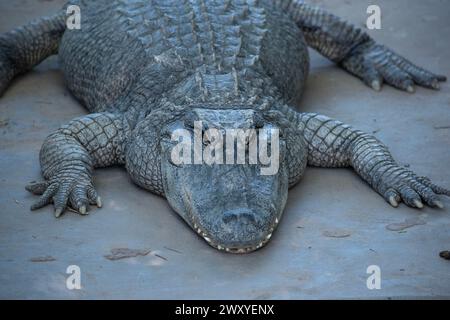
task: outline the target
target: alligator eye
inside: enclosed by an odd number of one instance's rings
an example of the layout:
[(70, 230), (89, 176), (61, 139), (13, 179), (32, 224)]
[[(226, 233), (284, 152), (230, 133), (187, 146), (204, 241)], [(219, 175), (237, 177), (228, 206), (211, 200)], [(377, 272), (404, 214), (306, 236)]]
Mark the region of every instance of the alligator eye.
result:
[(185, 120), (185, 124), (184, 122), (186, 128), (189, 129), (194, 129), (194, 122), (192, 122), (189, 120)]
[(169, 130), (163, 130), (161, 133), (161, 138), (169, 140), (171, 140), (172, 134), (173, 133)]

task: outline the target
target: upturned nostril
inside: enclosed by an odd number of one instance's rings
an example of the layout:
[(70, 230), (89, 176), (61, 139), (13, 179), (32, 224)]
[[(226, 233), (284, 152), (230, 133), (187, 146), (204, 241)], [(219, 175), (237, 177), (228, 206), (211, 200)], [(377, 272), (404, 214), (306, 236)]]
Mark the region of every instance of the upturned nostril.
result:
[(245, 208), (246, 209), (237, 209), (231, 210), (224, 212), (222, 220), (227, 224), (234, 221), (238, 221), (238, 222), (246, 224), (247, 223), (254, 223), (256, 222), (256, 218), (254, 213), (250, 210)]
[(242, 218), (243, 218), (251, 222), (256, 222), (256, 218), (253, 212), (246, 212), (241, 214)]
[(222, 218), (223, 222), (227, 223), (227, 224), (231, 222), (232, 221), (233, 221), (237, 220), (237, 216), (234, 213), (230, 212), (225, 212)]

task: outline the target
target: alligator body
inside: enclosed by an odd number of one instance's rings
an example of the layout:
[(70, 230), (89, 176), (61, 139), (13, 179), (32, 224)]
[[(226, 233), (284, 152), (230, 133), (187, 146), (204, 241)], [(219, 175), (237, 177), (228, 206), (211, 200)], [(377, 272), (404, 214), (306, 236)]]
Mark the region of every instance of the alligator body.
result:
[[(172, 208), (202, 237), (213, 247), (230, 252), (245, 253), (261, 248), (268, 242), (282, 216), (289, 189), (300, 181), (307, 165), (325, 167), (351, 167), (395, 208), (401, 202), (420, 209), (425, 205), (442, 207), (438, 194), (450, 195), (449, 191), (397, 164), (385, 146), (373, 136), (322, 115), (296, 112), (292, 107), (301, 98), (309, 67), (308, 46), (313, 48), (376, 90), (384, 83), (412, 93), (416, 84), (436, 90), (445, 78), (418, 67), (386, 47), (378, 44), (362, 30), (321, 9), (296, 0), (153, 0), (112, 0), (86, 1), (70, 2), (80, 7), (81, 29), (66, 29), (66, 8), (56, 15), (41, 19), (0, 36), (0, 95), (15, 76), (25, 72), (52, 54), (58, 54), (68, 87), (77, 99), (89, 110), (90, 114), (75, 119), (52, 134), (45, 140), (40, 153), (43, 181), (29, 184), (26, 189), (40, 196), (32, 210), (53, 202), (57, 218), (70, 206), (82, 215), (87, 214), (89, 205), (102, 206), (91, 177), (94, 169), (114, 165), (124, 166), (136, 184), (167, 199)], [(280, 130), (279, 147), (279, 168), (274, 175), (260, 175), (260, 164), (174, 164), (170, 157), (174, 144), (170, 134), (179, 128), (191, 132), (194, 121), (201, 121), (205, 128), (276, 128)], [(203, 137), (203, 144), (212, 143)]]

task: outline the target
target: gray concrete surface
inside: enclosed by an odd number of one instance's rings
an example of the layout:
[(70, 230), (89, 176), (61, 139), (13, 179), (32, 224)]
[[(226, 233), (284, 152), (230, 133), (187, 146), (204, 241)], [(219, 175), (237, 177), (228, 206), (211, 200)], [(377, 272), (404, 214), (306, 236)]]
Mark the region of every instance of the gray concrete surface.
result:
[[(403, 206), (394, 210), (350, 170), (309, 169), (303, 182), (291, 191), (284, 217), (270, 244), (262, 250), (248, 255), (228, 255), (211, 248), (188, 228), (169, 207), (165, 200), (142, 190), (131, 183), (123, 169), (117, 168), (97, 170), (95, 183), (104, 200), (104, 208), (95, 210), (85, 218), (70, 212), (57, 221), (50, 206), (33, 213), (28, 210), (34, 198), (23, 189), (28, 181), (40, 178), (38, 154), (43, 139), (58, 126), (86, 112), (65, 88), (56, 57), (52, 57), (30, 73), (16, 80), (0, 102), (0, 298), (174, 298), (255, 299), (280, 298), (351, 298), (450, 297), (450, 262), (439, 257), (439, 251), (450, 249), (450, 200), (444, 200), (448, 209), (418, 211)], [(441, 93), (420, 88), (414, 96), (387, 87), (380, 93), (373, 92), (323, 58), (313, 54), (311, 75), (305, 97), (298, 110), (320, 112), (352, 124), (366, 131), (373, 132), (388, 145), (401, 163), (445, 186), (450, 187), (450, 84), (444, 84)], [(364, 0), (323, 1), (317, 1), (336, 13), (360, 25), (364, 24), (368, 3), (382, 5), (383, 30), (370, 32), (375, 38), (429, 69), (450, 75), (450, 41), (450, 5), (447, 1), (431, 0), (368, 1)], [(62, 5), (61, 0), (9, 1), (1, 0), (0, 5), (0, 33), (31, 19), (54, 11)], [(152, 249), (148, 256), (112, 261), (104, 257), (112, 248)], [(366, 286), (366, 268), (370, 265), (381, 266), (382, 290), (368, 290)], [(73, 264), (80, 266), (82, 290), (66, 290), (66, 268)], [(398, 232), (387, 230), (386, 225), (416, 218), (422, 219), (427, 223)], [(325, 231), (343, 231), (351, 234), (343, 239), (323, 236)], [(31, 259), (52, 256), (55, 261), (35, 262)]]

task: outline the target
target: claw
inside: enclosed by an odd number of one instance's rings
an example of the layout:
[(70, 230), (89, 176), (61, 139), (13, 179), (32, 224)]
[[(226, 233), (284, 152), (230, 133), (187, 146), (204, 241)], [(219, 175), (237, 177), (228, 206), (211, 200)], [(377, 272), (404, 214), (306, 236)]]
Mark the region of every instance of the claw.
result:
[(86, 207), (87, 206), (82, 205), (84, 206), (81, 206), (79, 210), (80, 214), (84, 215), (87, 214)]
[(102, 201), (100, 196), (98, 196), (96, 200), (97, 207), (100, 208), (102, 207)]
[(431, 85), (433, 89), (438, 90), (440, 89), (440, 85), (438, 80), (436, 79), (432, 81)]
[(371, 87), (376, 91), (380, 91), (381, 89), (381, 84), (379, 80), (374, 80), (373, 82), (372, 80)]
[(398, 207), (399, 204), (395, 198), (395, 196), (390, 196), (389, 199), (390, 204), (394, 207)]
[(443, 203), (442, 202), (438, 200), (434, 200), (432, 203), (433, 205), (441, 209), (445, 208), (444, 207)]
[(422, 202), (420, 200), (414, 199), (413, 202), (416, 207), (420, 209), (422, 209), (424, 206)]
[(61, 208), (57, 208), (54, 213), (56, 218), (60, 217), (63, 211), (63, 209)]

